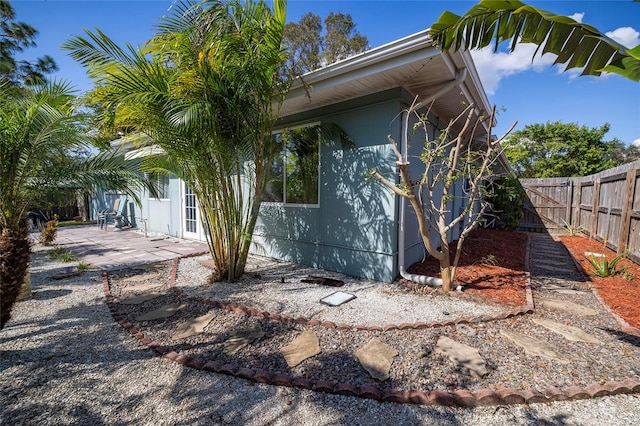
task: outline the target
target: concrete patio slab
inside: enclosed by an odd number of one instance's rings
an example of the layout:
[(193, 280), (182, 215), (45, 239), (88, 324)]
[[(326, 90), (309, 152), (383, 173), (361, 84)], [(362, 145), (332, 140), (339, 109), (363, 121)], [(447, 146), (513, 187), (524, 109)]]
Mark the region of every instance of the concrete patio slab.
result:
[(185, 255), (205, 252), (209, 249), (206, 244), (199, 242), (170, 237), (160, 240), (152, 241), (133, 229), (126, 229), (115, 233), (111, 227), (106, 231), (100, 229), (96, 226), (74, 226), (58, 228), (57, 243), (71, 252), (83, 261), (101, 269), (111, 270), (170, 260)]

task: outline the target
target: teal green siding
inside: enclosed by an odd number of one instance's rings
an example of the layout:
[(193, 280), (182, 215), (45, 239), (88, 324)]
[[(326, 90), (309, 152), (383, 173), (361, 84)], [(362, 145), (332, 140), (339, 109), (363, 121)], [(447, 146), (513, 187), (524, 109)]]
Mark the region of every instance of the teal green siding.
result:
[(400, 122), (395, 119), (401, 108), (402, 92), (398, 89), (366, 97), (328, 108), (324, 108), (290, 118), (282, 127), (316, 121), (336, 123), (346, 131), (357, 145), (351, 149), (345, 149), (338, 143), (321, 147), (320, 190), (320, 202), (318, 207), (303, 207), (263, 204), (255, 231), (252, 252), (268, 256), (362, 277), (390, 282), (397, 276), (397, 207), (394, 195), (366, 176), (369, 170), (376, 168), (389, 179), (395, 179), (394, 167), (396, 159), (387, 140), (387, 135), (392, 134), (395, 138), (399, 138)]

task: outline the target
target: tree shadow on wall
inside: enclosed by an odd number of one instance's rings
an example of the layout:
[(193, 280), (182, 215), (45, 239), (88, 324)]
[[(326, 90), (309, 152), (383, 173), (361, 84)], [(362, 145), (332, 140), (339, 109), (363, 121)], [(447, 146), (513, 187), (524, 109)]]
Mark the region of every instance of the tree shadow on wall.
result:
[(393, 164), (387, 148), (383, 146), (373, 146), (346, 150), (329, 148), (323, 151), (320, 184), (320, 206), (294, 206), (272, 205), (262, 207), (260, 219), (254, 234), (262, 239), (262, 244), (257, 243), (256, 252), (293, 262), (379, 280), (389, 280), (393, 273), (393, 256), (395, 244), (395, 197), (367, 178), (369, 170), (375, 167), (389, 179), (393, 179), (394, 172), (389, 165)]

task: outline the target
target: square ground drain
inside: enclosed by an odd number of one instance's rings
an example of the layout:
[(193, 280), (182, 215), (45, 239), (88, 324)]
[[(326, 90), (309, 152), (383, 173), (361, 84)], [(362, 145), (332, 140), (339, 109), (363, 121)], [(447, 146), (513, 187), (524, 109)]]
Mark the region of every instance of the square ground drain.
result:
[(356, 298), (356, 296), (352, 294), (339, 291), (331, 294), (319, 300), (322, 303), (331, 306), (338, 306)]

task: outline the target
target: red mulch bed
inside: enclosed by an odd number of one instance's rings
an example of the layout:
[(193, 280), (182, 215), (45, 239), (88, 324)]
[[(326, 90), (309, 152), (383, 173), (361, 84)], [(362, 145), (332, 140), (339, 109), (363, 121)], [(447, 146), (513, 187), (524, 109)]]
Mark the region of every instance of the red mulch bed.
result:
[[(464, 241), (455, 279), (455, 283), (464, 285), (465, 291), (465, 296), (491, 303), (498, 303), (519, 306), (526, 304), (526, 281), (525, 262), (527, 235), (521, 232), (487, 229), (479, 229), (471, 232)], [(440, 276), (438, 261), (430, 257), (424, 261), (413, 264), (407, 271), (411, 273), (432, 276)], [(450, 245), (452, 261), (455, 254), (456, 241)]]
[(615, 313), (621, 317), (631, 326), (640, 328), (640, 266), (627, 259), (622, 259), (618, 264), (618, 269), (627, 268), (627, 277), (621, 274), (605, 278), (597, 276), (593, 267), (584, 255), (584, 252), (603, 253), (609, 261), (615, 257), (616, 253), (605, 247), (602, 243), (579, 236), (562, 236), (561, 240), (591, 279), (592, 283), (604, 301)]
[[(461, 284), (466, 288), (463, 296), (491, 303), (520, 306), (526, 304), (526, 294), (524, 290), (526, 285), (525, 261), (527, 235), (513, 231), (482, 229), (472, 231), (464, 242), (455, 280), (457, 284)], [(618, 268), (625, 268), (628, 272), (627, 278), (621, 274), (604, 278), (596, 276), (593, 268), (583, 253), (587, 252), (604, 253), (610, 261), (617, 254), (611, 250), (604, 248), (602, 243), (580, 236), (562, 236), (561, 240), (581, 266), (584, 272), (589, 275), (592, 283), (605, 303), (631, 326), (640, 328), (640, 266), (627, 259), (622, 259), (618, 264)], [(439, 277), (439, 263), (434, 258), (430, 257), (424, 261), (413, 264), (408, 270), (411, 273)], [(450, 245), (453, 259), (456, 241)]]

